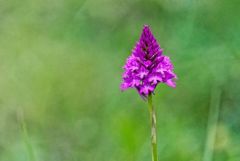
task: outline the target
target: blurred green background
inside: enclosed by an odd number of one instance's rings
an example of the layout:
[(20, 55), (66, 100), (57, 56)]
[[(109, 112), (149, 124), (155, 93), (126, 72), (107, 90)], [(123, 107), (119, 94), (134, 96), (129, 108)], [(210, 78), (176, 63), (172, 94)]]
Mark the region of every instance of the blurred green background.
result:
[(159, 161), (202, 161), (206, 142), (207, 135), (212, 128), (207, 128), (210, 107), (219, 104), (219, 116), (216, 128), (216, 135), (214, 144), (212, 161), (240, 161), (240, 55), (239, 51), (240, 43), (240, 0), (97, 0), (0, 0), (0, 161), (151, 161), (150, 140), (150, 127), (147, 104), (139, 96), (135, 90), (129, 90), (123, 93), (119, 89), (121, 79), (122, 67), (139, 37), (144, 24), (149, 24), (153, 32), (164, 51), (165, 55), (170, 56), (178, 76), (177, 88), (173, 89), (161, 84), (157, 88), (154, 102), (157, 112), (159, 155)]

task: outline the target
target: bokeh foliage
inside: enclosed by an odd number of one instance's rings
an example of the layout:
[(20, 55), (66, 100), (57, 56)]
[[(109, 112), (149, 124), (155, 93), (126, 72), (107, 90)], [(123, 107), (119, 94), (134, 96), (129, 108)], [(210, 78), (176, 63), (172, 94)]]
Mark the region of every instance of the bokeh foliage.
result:
[[(170, 56), (175, 66), (175, 71), (178, 75), (177, 88), (172, 89), (164, 85), (159, 86), (154, 97), (154, 102), (157, 109), (158, 119), (158, 130), (159, 157), (161, 161), (200, 161), (203, 155), (211, 94), (213, 85), (221, 90), (220, 111), (216, 140), (214, 151), (214, 161), (240, 161), (240, 55), (239, 51), (240, 41), (240, 32), (239, 9), (240, 1), (236, 0), (138, 0), (37, 0), (0, 0), (0, 131), (0, 161), (28, 161), (30, 155), (27, 146), (30, 141), (36, 161), (150, 161), (150, 131), (147, 104), (140, 98), (135, 90), (130, 90), (123, 93), (118, 89), (121, 79), (122, 67), (133, 46), (138, 39), (144, 24), (149, 24), (166, 55)], [(27, 132), (26, 136), (21, 124), (25, 121)]]

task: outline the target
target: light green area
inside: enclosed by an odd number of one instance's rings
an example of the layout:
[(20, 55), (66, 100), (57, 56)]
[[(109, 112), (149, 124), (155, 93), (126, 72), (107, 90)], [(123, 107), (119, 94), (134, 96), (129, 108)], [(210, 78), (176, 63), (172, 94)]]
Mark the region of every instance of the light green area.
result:
[[(139, 37), (143, 24), (149, 24), (154, 34), (164, 50), (164, 54), (170, 56), (175, 66), (175, 71), (178, 76), (177, 88), (173, 89), (164, 85), (159, 85), (153, 97), (153, 101), (157, 111), (158, 145), (159, 161), (202, 161), (206, 140), (207, 132), (208, 114), (211, 102), (212, 87), (216, 85), (221, 92), (219, 106), (219, 117), (216, 129), (216, 136), (212, 154), (213, 161), (240, 161), (240, 37), (239, 0), (120, 0), (0, 0), (0, 161), (28, 161), (30, 157), (38, 161), (151, 161), (150, 129), (147, 102), (142, 100), (135, 90), (129, 90), (123, 93), (118, 89), (121, 81), (122, 67)], [(23, 113), (25, 124), (23, 129), (19, 113)]]

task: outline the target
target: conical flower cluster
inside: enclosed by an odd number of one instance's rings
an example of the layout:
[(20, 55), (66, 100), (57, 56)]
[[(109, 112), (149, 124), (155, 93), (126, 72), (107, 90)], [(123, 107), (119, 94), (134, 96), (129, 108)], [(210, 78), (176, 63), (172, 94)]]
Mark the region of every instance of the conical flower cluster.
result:
[(172, 87), (176, 86), (174, 80), (176, 76), (173, 71), (173, 66), (171, 62), (169, 57), (162, 55), (163, 51), (160, 47), (157, 41), (150, 30), (149, 26), (145, 25), (142, 32), (140, 39), (136, 44), (135, 48), (133, 49), (132, 53), (128, 58), (123, 68), (124, 70), (123, 76), (123, 81), (121, 85), (121, 90), (125, 90), (129, 88), (136, 88), (139, 93), (142, 97), (146, 97), (154, 92), (156, 86), (160, 83), (165, 83)]

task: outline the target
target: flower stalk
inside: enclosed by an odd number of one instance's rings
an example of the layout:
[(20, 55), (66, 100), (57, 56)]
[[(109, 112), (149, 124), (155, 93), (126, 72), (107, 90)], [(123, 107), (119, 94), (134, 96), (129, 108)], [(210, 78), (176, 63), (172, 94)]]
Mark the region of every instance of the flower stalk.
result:
[(211, 93), (210, 107), (208, 119), (207, 128), (207, 133), (205, 147), (203, 157), (203, 161), (211, 161), (213, 160), (214, 146), (217, 132), (217, 128), (219, 116), (219, 111), (221, 99), (221, 94), (222, 92), (220, 87), (216, 86), (214, 86)]
[(22, 134), (24, 143), (25, 143), (26, 148), (29, 160), (30, 161), (35, 161), (37, 160), (35, 156), (34, 149), (31, 142), (31, 139), (30, 139), (27, 127), (24, 117), (24, 111), (20, 108), (17, 114), (18, 119), (20, 124)]
[(152, 154), (152, 161), (158, 161), (157, 143), (157, 134), (156, 119), (156, 114), (155, 109), (152, 102), (152, 94), (149, 94), (148, 99), (148, 104), (150, 117), (151, 127), (151, 138)]

